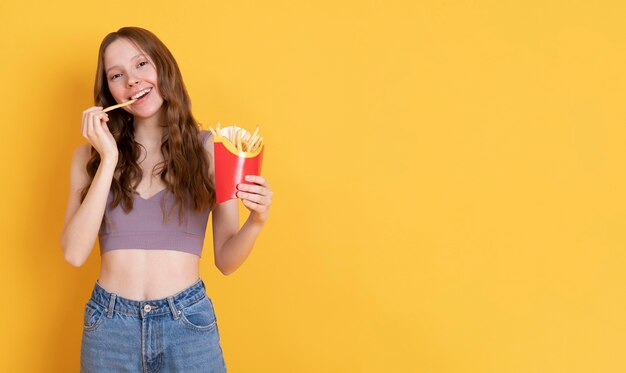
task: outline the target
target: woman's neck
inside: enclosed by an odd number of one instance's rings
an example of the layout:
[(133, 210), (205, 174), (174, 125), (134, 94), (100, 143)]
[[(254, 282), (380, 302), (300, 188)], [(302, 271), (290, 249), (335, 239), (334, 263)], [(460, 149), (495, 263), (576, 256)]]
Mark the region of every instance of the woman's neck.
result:
[(162, 140), (164, 127), (162, 125), (160, 115), (154, 115), (153, 117), (147, 118), (134, 118), (134, 135), (135, 141), (145, 146), (154, 145), (160, 145)]

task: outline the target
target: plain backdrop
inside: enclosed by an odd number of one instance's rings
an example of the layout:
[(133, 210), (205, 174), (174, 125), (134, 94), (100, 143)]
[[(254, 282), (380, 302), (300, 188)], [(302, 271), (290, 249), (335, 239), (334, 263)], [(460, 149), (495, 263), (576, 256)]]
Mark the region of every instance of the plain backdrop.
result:
[(0, 3), (0, 98), (1, 144), (0, 372), (77, 372), (84, 307), (98, 274), (99, 249), (96, 245), (86, 265), (77, 269), (64, 262), (59, 244), (69, 188), (69, 165), (74, 148), (87, 141), (80, 134), (81, 111), (93, 105), (93, 87), (98, 45), (106, 34), (123, 26), (142, 26), (157, 34), (176, 56), (193, 102), (193, 112), (205, 129), (219, 122), (251, 129), (260, 124), (266, 145), (263, 172), (275, 193), (270, 217), (250, 257), (236, 273), (224, 277), (214, 266), (210, 225), (200, 269), (215, 306), (228, 372), (456, 372), (617, 372), (626, 370), (625, 265), (626, 224), (625, 73), (626, 4), (615, 1), (273, 1), (25, 2), (5, 0)]

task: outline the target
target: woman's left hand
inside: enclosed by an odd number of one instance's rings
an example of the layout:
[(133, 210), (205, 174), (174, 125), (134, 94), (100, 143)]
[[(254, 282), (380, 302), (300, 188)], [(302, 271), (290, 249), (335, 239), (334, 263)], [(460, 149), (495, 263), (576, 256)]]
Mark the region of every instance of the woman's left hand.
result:
[(266, 180), (262, 176), (250, 175), (246, 175), (245, 179), (246, 181), (254, 184), (241, 183), (237, 185), (237, 197), (241, 199), (245, 207), (250, 210), (250, 219), (257, 223), (264, 224), (268, 217), (273, 194)]

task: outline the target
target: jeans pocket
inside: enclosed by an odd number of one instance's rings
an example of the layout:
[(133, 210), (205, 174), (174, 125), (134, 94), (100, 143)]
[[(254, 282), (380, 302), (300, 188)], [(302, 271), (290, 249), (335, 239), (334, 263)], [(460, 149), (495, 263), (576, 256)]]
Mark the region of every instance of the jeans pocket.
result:
[(212, 303), (208, 297), (204, 297), (203, 299), (193, 304), (186, 307), (181, 310), (180, 319), (187, 327), (197, 331), (201, 331), (205, 332), (213, 330), (216, 326), (216, 318)]
[(101, 324), (104, 318), (105, 312), (105, 308), (98, 304), (92, 300), (89, 300), (85, 307), (84, 318), (84, 322), (83, 327), (85, 331), (95, 331)]

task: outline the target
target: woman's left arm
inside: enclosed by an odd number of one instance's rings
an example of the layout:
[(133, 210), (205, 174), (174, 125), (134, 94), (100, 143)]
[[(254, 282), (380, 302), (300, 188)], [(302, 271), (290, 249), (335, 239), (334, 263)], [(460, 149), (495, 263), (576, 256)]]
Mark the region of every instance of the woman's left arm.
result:
[[(267, 219), (273, 194), (266, 180), (260, 176), (246, 176), (246, 184), (238, 184), (237, 199), (227, 201), (215, 206), (212, 212), (214, 253), (215, 266), (225, 275), (231, 274), (244, 262), (251, 252), (256, 239)], [(213, 136), (209, 134), (204, 143), (204, 148), (211, 160), (210, 177), (214, 178), (215, 165), (214, 160), (214, 145)], [(251, 212), (243, 226), (239, 229), (239, 212), (238, 199), (241, 199), (245, 207)]]
[[(240, 267), (249, 255), (258, 236), (268, 217), (273, 194), (266, 180), (262, 176), (246, 175), (246, 183), (238, 184), (237, 199), (232, 200), (216, 205), (213, 211), (213, 236), (215, 252), (215, 264), (224, 275), (230, 274)], [(243, 226), (239, 229), (238, 199), (241, 199), (243, 204), (251, 212)]]

